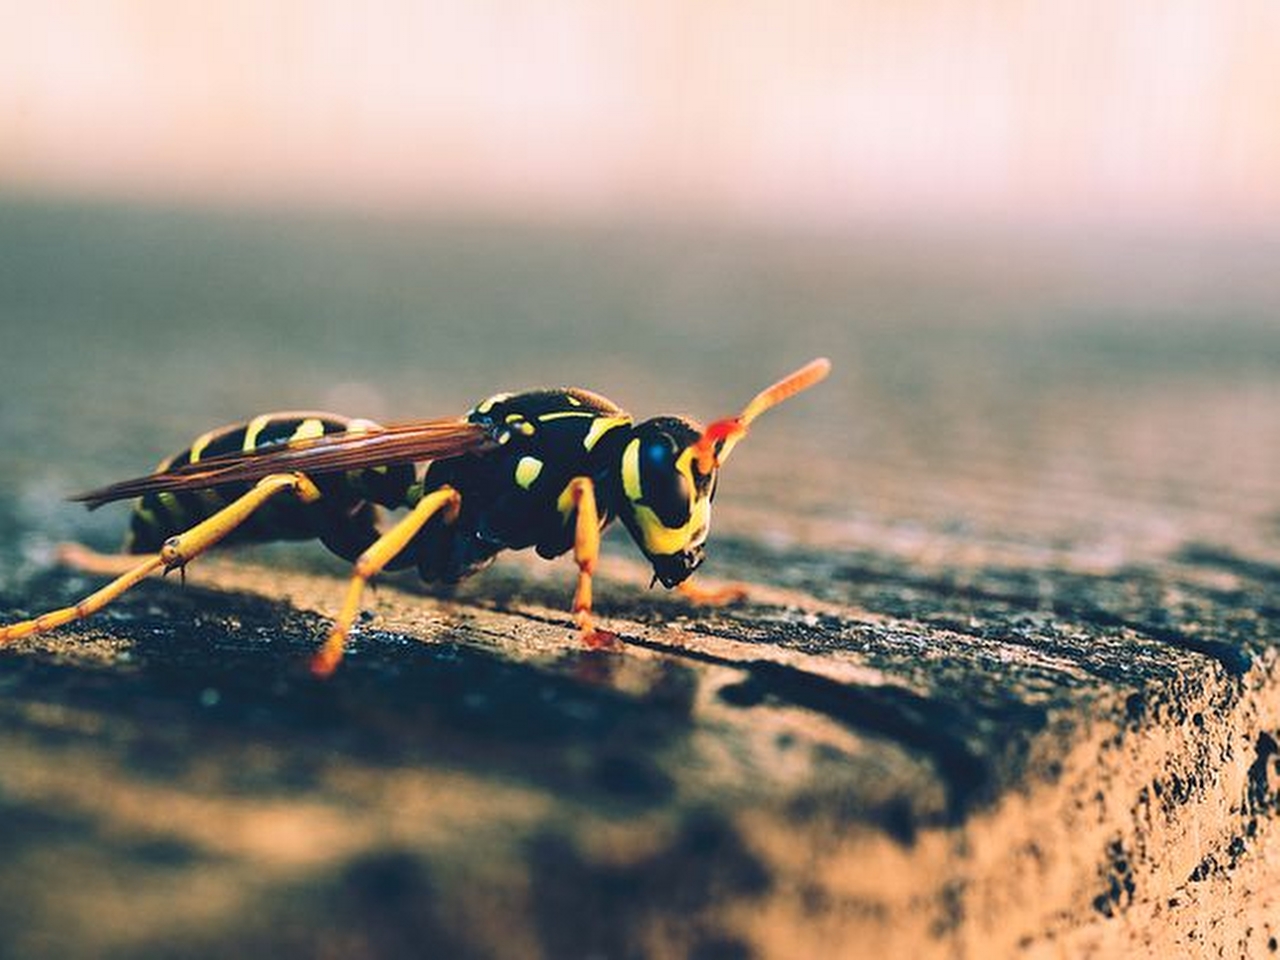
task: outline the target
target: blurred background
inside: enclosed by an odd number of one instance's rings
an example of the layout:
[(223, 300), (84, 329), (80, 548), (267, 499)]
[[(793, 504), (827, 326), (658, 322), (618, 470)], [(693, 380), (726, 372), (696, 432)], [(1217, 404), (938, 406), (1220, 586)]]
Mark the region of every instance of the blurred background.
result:
[(475, 214), (542, 219), (709, 219), (814, 229), (885, 220), (969, 227), (1003, 222), (1206, 229), (1272, 228), (1280, 211), (1280, 66), (1275, 55), (1280, 16), (1274, 4), (1138, 0), (1129, 4), (920, 2), (907, 4), (750, 1), (732, 4), (539, 2), (350, 2), (175, 4), (152, 0), (71, 1), (51, 7), (12, 4), (0, 44), (0, 174), (12, 189), (149, 200)]
[(1047, 563), (1107, 567), (1193, 543), (1227, 544), (1256, 556), (1280, 554), (1280, 48), (1280, 6), (1267, 2), (1000, 3), (555, 2), (173, 3), (156, 0), (71, 1), (54, 5), (1, 3), (0, 23), (0, 523), (25, 564), (40, 564), (52, 539), (77, 535), (107, 545), (124, 524), (118, 513), (84, 514), (60, 501), (68, 491), (139, 472), (210, 426), (273, 409), (319, 407), (390, 419), (453, 413), (496, 390), (570, 382), (600, 390), (641, 416), (668, 410), (723, 416), (770, 380), (817, 354), (836, 362), (829, 383), (764, 420), (736, 459), (717, 519), (729, 532), (843, 548), (956, 555), (976, 543)]

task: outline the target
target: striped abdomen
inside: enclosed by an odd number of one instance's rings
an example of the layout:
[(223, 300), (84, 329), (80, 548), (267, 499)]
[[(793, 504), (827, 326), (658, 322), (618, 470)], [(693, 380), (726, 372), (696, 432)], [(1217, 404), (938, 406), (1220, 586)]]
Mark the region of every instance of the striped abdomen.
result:
[[(311, 478), (322, 492), (321, 500), (308, 505), (288, 496), (279, 496), (264, 506), (226, 538), (227, 543), (238, 543), (319, 538), (337, 554), (353, 560), (376, 536), (377, 504), (389, 507), (403, 506), (416, 479), (412, 465), (366, 469)], [(324, 413), (269, 413), (245, 423), (225, 427), (203, 434), (190, 447), (159, 464), (157, 473), (224, 454), (243, 452), (286, 441), (370, 428), (371, 422)], [(124, 549), (133, 553), (156, 552), (167, 538), (188, 529), (245, 493), (250, 485), (237, 482), (199, 491), (149, 493), (141, 498), (134, 510)]]

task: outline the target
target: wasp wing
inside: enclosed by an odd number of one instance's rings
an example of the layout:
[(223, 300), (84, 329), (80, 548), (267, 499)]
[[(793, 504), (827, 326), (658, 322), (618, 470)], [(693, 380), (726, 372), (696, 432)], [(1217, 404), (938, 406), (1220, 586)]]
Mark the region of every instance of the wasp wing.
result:
[(133, 498), (154, 492), (206, 489), (224, 483), (253, 482), (272, 474), (295, 472), (317, 475), (372, 467), (450, 458), (471, 454), (481, 454), (498, 446), (486, 428), (461, 419), (416, 421), (270, 444), (248, 451), (220, 455), (153, 474), (116, 483), (70, 497), (74, 501), (86, 503), (92, 509), (113, 501)]

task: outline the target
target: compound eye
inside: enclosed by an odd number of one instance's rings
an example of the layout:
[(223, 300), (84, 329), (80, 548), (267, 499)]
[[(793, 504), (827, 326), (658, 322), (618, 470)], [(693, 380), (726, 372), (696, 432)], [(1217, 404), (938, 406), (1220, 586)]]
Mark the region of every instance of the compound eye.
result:
[(660, 437), (648, 441), (644, 447), (643, 453), (646, 467), (654, 471), (669, 471), (674, 467), (675, 457), (674, 444), (667, 437)]
[(644, 501), (667, 527), (676, 529), (688, 521), (690, 514), (691, 489), (688, 480), (676, 467), (676, 452), (674, 443), (666, 437), (648, 442), (643, 449), (641, 470)]

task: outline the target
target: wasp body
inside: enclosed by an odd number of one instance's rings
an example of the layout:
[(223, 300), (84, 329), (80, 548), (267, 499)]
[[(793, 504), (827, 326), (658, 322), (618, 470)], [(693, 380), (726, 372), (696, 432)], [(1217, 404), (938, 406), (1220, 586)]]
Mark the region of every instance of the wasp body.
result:
[[(606, 398), (581, 389), (540, 390), (491, 396), (457, 420), (424, 420), (389, 426), (320, 412), (270, 414), (207, 433), (149, 474), (75, 497), (93, 506), (137, 496), (125, 551), (149, 557), (76, 606), (0, 629), (0, 642), (51, 629), (89, 615), (156, 570), (180, 567), (216, 543), (314, 538), (355, 565), (355, 576), (328, 640), (312, 662), (315, 673), (328, 675), (338, 662), (365, 583), (381, 570), (416, 567), (425, 581), (455, 582), (488, 565), (501, 550), (532, 548), (548, 559), (573, 550), (580, 572), (572, 609), (585, 638), (592, 638), (591, 587), (601, 529), (620, 518), (665, 587), (683, 584), (703, 558), (718, 470), (751, 421), (764, 410), (824, 378), (830, 363), (818, 359), (757, 395), (740, 415), (703, 427), (684, 417), (662, 416), (638, 422)], [(380, 525), (381, 507), (409, 511), (388, 530)]]

